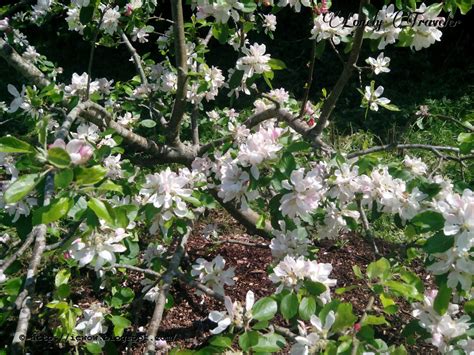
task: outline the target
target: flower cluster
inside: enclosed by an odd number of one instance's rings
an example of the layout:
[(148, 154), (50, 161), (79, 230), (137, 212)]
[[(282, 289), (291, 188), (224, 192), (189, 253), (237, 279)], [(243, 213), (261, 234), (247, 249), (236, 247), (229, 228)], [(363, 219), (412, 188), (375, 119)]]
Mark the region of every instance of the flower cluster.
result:
[(294, 290), (298, 290), (306, 279), (323, 284), (326, 288), (326, 291), (322, 293), (319, 297), (323, 303), (328, 303), (331, 299), (329, 287), (335, 286), (337, 281), (337, 280), (328, 278), (332, 270), (332, 265), (328, 263), (317, 263), (316, 261), (308, 260), (301, 256), (297, 258), (287, 256), (274, 268), (273, 272), (270, 276), (270, 280), (274, 283), (279, 284), (276, 291), (278, 293), (285, 289)]
[(415, 303), (412, 305), (413, 309), (412, 315), (419, 320), (419, 324), (431, 334), (431, 338), (426, 339), (426, 341), (435, 346), (436, 346), (441, 353), (447, 353), (450, 351), (454, 350), (454, 346), (450, 344), (451, 340), (464, 335), (470, 326), (470, 316), (464, 315), (459, 317), (459, 306), (455, 304), (450, 303), (445, 314), (441, 315), (433, 308), (435, 299), (438, 292), (437, 290), (427, 291), (424, 297), (423, 303)]
[(128, 249), (120, 242), (128, 236), (124, 228), (112, 229), (103, 225), (101, 227), (86, 234), (81, 238), (76, 239), (72, 244), (69, 250), (69, 255), (74, 259), (79, 261), (79, 268), (89, 264), (93, 265), (96, 271), (99, 271), (106, 263), (113, 264), (116, 262), (116, 258), (115, 253), (120, 253), (125, 251)]
[[(150, 203), (160, 210), (157, 220), (159, 224), (169, 220), (174, 216), (181, 218), (185, 218), (189, 211), (184, 199), (191, 196), (192, 190), (186, 187), (191, 183), (185, 174), (177, 174), (168, 168), (161, 172), (146, 176), (146, 180), (139, 192), (144, 198), (144, 203)], [(155, 233), (157, 229), (158, 225), (154, 224), (149, 232)]]
[(218, 255), (213, 260), (209, 261), (202, 258), (198, 258), (192, 268), (191, 275), (198, 278), (201, 283), (209, 287), (219, 294), (224, 296), (224, 285), (234, 285), (233, 277), (235, 276), (234, 269), (232, 267), (225, 270), (225, 261), (222, 256)]
[(217, 323), (217, 327), (209, 331), (213, 334), (217, 334), (221, 333), (225, 330), (232, 325), (241, 328), (249, 323), (252, 319), (252, 308), (255, 301), (255, 296), (251, 290), (247, 292), (246, 297), (245, 307), (238, 301), (232, 302), (229, 296), (224, 297), (224, 301), (226, 312), (215, 311), (211, 311), (208, 317), (211, 321)]

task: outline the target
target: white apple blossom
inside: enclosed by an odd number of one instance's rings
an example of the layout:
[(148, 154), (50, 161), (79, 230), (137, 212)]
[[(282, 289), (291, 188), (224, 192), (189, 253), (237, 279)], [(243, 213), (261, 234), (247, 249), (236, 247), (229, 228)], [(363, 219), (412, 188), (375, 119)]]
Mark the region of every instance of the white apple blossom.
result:
[(121, 167), (121, 156), (122, 155), (118, 154), (115, 156), (111, 155), (104, 159), (104, 166), (107, 170), (107, 177), (111, 178), (112, 179), (118, 179), (123, 178), (124, 172)]
[[(79, 75), (77, 73), (73, 73), (70, 85), (65, 86), (65, 90), (66, 94), (73, 96), (78, 95), (84, 95), (87, 90), (88, 74), (84, 72), (83, 74)], [(89, 91), (91, 94), (99, 91), (99, 85), (98, 81), (91, 81), (89, 87)]]
[(261, 74), (271, 69), (268, 63), (270, 60), (270, 54), (265, 54), (266, 50), (266, 46), (263, 44), (260, 45), (255, 43), (248, 48), (244, 47), (242, 51), (246, 56), (242, 57), (238, 59), (236, 64), (236, 68), (243, 71), (247, 77), (251, 77), (255, 74)]
[(301, 11), (301, 5), (305, 6), (306, 7), (311, 7), (311, 1), (309, 0), (280, 0), (278, 4), (279, 7), (286, 7), (288, 4), (290, 7), (294, 7), (296, 13)]
[(269, 15), (263, 15), (264, 22), (263, 25), (265, 29), (272, 32), (276, 30), (277, 21), (276, 16), (272, 14), (267, 14)]
[(160, 88), (162, 91), (167, 92), (172, 92), (176, 91), (177, 87), (177, 75), (173, 72), (169, 71), (164, 73), (161, 79)]
[[(224, 296), (224, 285), (228, 285), (231, 286), (235, 284), (234, 280), (232, 279), (235, 275), (234, 270), (236, 269), (232, 267), (225, 270), (225, 261), (221, 255), (217, 255), (213, 260), (209, 261), (202, 258), (198, 258), (193, 266), (192, 265), (191, 275), (198, 278), (201, 283), (212, 289), (217, 293)], [(199, 290), (197, 293), (200, 294)]]
[(82, 123), (77, 127), (76, 132), (72, 132), (70, 133), (73, 138), (78, 139), (85, 140), (89, 141), (93, 143), (97, 142), (100, 138), (100, 130), (98, 126), (92, 123)]
[(234, 162), (226, 162), (219, 168), (219, 176), (221, 183), (218, 188), (218, 196), (223, 199), (223, 202), (227, 202), (234, 200), (242, 204), (244, 210), (247, 206), (248, 202), (254, 200), (258, 195), (257, 191), (249, 191), (250, 177), (248, 173), (244, 171)]
[(67, 12), (66, 22), (68, 23), (68, 29), (71, 31), (75, 31), (83, 35), (83, 31), (85, 27), (80, 21), (80, 9), (76, 7), (72, 7), (74, 8), (69, 8)]
[(332, 177), (329, 179), (331, 187), (328, 193), (329, 197), (336, 198), (343, 203), (346, 203), (354, 199), (355, 194), (360, 191), (358, 166), (356, 165), (352, 166), (347, 163), (342, 163), (335, 171)]
[(335, 203), (331, 202), (325, 207), (324, 225), (318, 229), (318, 237), (321, 239), (334, 239), (340, 236), (341, 234), (349, 231), (347, 222), (345, 218), (351, 218), (358, 221), (360, 215), (358, 211), (350, 210), (346, 208), (338, 209)]
[(422, 158), (411, 157), (407, 155), (405, 155), (403, 162), (404, 164), (413, 174), (418, 175), (426, 175), (426, 174), (428, 170), (428, 166), (420, 159)]
[(24, 58), (35, 63), (36, 61), (40, 56), (40, 55), (33, 46), (29, 45), (23, 53), (22, 56)]
[(147, 43), (148, 41), (149, 32), (148, 32), (146, 27), (140, 28), (138, 28), (134, 27), (131, 33), (131, 37), (132, 41), (139, 41), (139, 43)]
[(332, 270), (332, 265), (328, 263), (317, 263), (316, 261), (306, 260), (302, 255), (296, 259), (290, 256), (286, 256), (273, 270), (273, 272), (269, 277), (272, 282), (278, 284), (276, 292), (279, 293), (284, 289), (297, 290), (301, 287), (303, 280), (308, 279), (314, 282), (318, 282), (326, 286), (327, 290), (319, 296), (324, 304), (331, 299), (329, 291), (329, 288), (336, 285), (337, 280), (328, 278)]
[(314, 24), (311, 32), (311, 39), (315, 39), (319, 42), (323, 40), (330, 39), (337, 46), (341, 41), (345, 41), (345, 37), (346, 37), (351, 33), (351, 29), (349, 27), (345, 27), (344, 22), (344, 18), (337, 16), (334, 13), (331, 12), (317, 16), (314, 20)]
[[(423, 2), (418, 9), (414, 12), (418, 15), (411, 15), (413, 23), (411, 28), (414, 32), (413, 40), (410, 47), (418, 51), (424, 48), (427, 48), (436, 42), (441, 40), (442, 32), (435, 26), (430, 26), (428, 23), (438, 21), (444, 21), (445, 19), (438, 16), (441, 10), (441, 7), (432, 7), (434, 6), (427, 7)], [(408, 21), (410, 22), (410, 18)]]
[(455, 304), (449, 303), (447, 311), (444, 315), (439, 315), (434, 308), (434, 301), (437, 294), (437, 290), (430, 290), (425, 293), (423, 303), (415, 303), (412, 305), (413, 309), (412, 315), (419, 320), (420, 326), (426, 329), (431, 334), (431, 338), (426, 339), (426, 341), (436, 346), (441, 353), (444, 353), (450, 349), (449, 344), (451, 340), (465, 334), (469, 327), (470, 316), (464, 315), (459, 318), (459, 306)]
[(389, 65), (390, 61), (390, 57), (384, 57), (384, 54), (385, 53), (381, 52), (376, 59), (371, 57), (370, 57), (366, 59), (366, 63), (370, 65), (375, 74), (376, 75), (377, 75), (381, 73), (386, 73), (390, 72)]
[[(109, 34), (112, 35), (117, 31), (119, 19), (120, 18), (119, 7), (117, 6), (114, 8), (110, 8), (106, 10), (104, 15), (103, 16), (100, 28), (104, 30), (104, 32)], [(103, 11), (106, 7), (102, 6), (101, 6)]]
[(9, 18), (5, 18), (0, 20), (0, 32), (5, 31), (9, 28)]
[(306, 256), (308, 247), (310, 243), (310, 241), (307, 237), (306, 229), (302, 228), (298, 228), (291, 231), (286, 230), (285, 222), (281, 220), (280, 225), (281, 230), (273, 230), (273, 234), (274, 236), (271, 241), (270, 247), (272, 255), (276, 260), (282, 260), (286, 255), (295, 257), (300, 256)]
[(88, 309), (84, 310), (83, 317), (82, 321), (78, 323), (75, 329), (82, 332), (83, 335), (88, 336), (94, 336), (106, 333), (108, 328), (105, 324), (106, 318), (105, 320), (106, 309), (99, 304), (92, 304)]
[(291, 218), (300, 217), (306, 218), (310, 216), (310, 214), (316, 210), (327, 189), (324, 185), (319, 175), (313, 170), (309, 172), (305, 175), (304, 168), (300, 168), (292, 172), (289, 181), (285, 179), (282, 183), (283, 188), (292, 192), (283, 195), (280, 201), (281, 203), (279, 208), (284, 216), (287, 216)]
[(71, 3), (78, 7), (85, 7), (89, 6), (90, 2), (90, 0), (71, 0)]
[(11, 102), (10, 107), (8, 111), (9, 113), (13, 113), (15, 112), (20, 108), (25, 111), (28, 111), (31, 107), (30, 101), (26, 95), (26, 89), (24, 85), (23, 84), (21, 94), (14, 86), (8, 83), (7, 88), (8, 92), (14, 97), (13, 101)]
[(227, 23), (231, 16), (234, 21), (239, 21), (240, 16), (237, 10), (241, 10), (244, 5), (235, 0), (224, 0), (220, 1), (204, 0), (194, 0), (193, 4), (197, 9), (196, 15), (198, 19), (206, 18), (211, 16), (214, 17), (216, 22), (221, 23)]
[(159, 288), (156, 281), (154, 281), (146, 278), (142, 280), (141, 279), (140, 283), (143, 287), (144, 286), (142, 290), (142, 294), (144, 294), (143, 299), (150, 302), (156, 302), (156, 300), (159, 294), (160, 289)]
[(45, 16), (50, 9), (52, 4), (53, 0), (37, 0), (37, 4), (32, 6), (32, 19), (35, 20), (39, 19), (40, 17)]
[(252, 319), (252, 313), (251, 311), (255, 301), (255, 296), (253, 291), (249, 290), (246, 295), (246, 299), (245, 306), (242, 306), (241, 302), (237, 301), (236, 300), (233, 304), (230, 298), (226, 296), (224, 299), (224, 304), (227, 312), (211, 311), (208, 317), (211, 321), (217, 323), (217, 327), (209, 331), (213, 334), (218, 334), (222, 332), (226, 329), (232, 324), (239, 328), (244, 328), (242, 327), (247, 326)]
[(125, 127), (132, 125), (139, 120), (140, 117), (139, 116), (135, 116), (134, 114), (130, 112), (126, 112), (123, 116), (119, 116), (117, 119), (117, 123), (118, 123), (123, 126), (127, 126)]
[(188, 214), (188, 208), (183, 198), (191, 196), (192, 190), (185, 187), (189, 184), (189, 180), (183, 176), (171, 171), (169, 167), (167, 169), (161, 172), (146, 176), (146, 182), (142, 187), (139, 193), (145, 197), (145, 203), (151, 203), (157, 208), (161, 208), (160, 215), (163, 220), (168, 220), (174, 215), (183, 218)]
[(306, 355), (319, 353), (321, 351), (325, 350), (328, 342), (328, 337), (330, 334), (330, 330), (336, 319), (334, 311), (329, 311), (323, 324), (320, 318), (313, 314), (310, 319), (311, 326), (311, 333), (308, 334), (304, 322), (300, 321), (298, 327), (300, 335), (295, 338), (296, 343), (292, 347), (290, 351), (290, 355)]
[(85, 235), (81, 238), (76, 239), (72, 244), (69, 250), (69, 253), (72, 258), (79, 261), (79, 268), (89, 264), (93, 265), (96, 271), (99, 271), (106, 263), (114, 264), (116, 261), (115, 253), (120, 253), (127, 250), (125, 246), (120, 243), (124, 238), (129, 236), (123, 228), (112, 229), (102, 225), (99, 229), (94, 230), (90, 233)]
[(365, 89), (364, 99), (366, 100), (371, 111), (378, 111), (379, 107), (379, 105), (386, 105), (390, 103), (390, 99), (381, 96), (383, 93), (384, 89), (382, 86), (378, 86), (377, 89), (373, 90), (371, 86), (366, 86)]
[(258, 179), (260, 175), (258, 166), (267, 160), (273, 160), (277, 158), (277, 152), (281, 150), (283, 147), (278, 141), (278, 139), (283, 132), (283, 129), (275, 126), (271, 123), (265, 126), (260, 126), (260, 130), (255, 133), (248, 136), (245, 142), (240, 145), (237, 159), (243, 167), (251, 167), (251, 172), (254, 178)]
[(400, 16), (398, 11), (393, 4), (388, 5), (390, 6), (384, 5), (378, 12), (374, 23), (380, 23), (381, 25), (376, 27), (366, 26), (365, 31), (368, 38), (378, 40), (380, 41), (377, 49), (384, 49), (388, 44), (392, 44), (396, 42), (402, 29), (402, 25)]
[[(3, 209), (9, 216), (13, 216), (12, 223), (17, 222), (21, 216), (28, 216), (31, 212), (32, 207), (37, 206), (39, 201), (34, 197), (28, 196), (19, 201), (15, 203), (6, 204), (3, 197), (4, 191), (8, 188), (8, 184), (3, 186), (3, 191), (0, 191), (0, 209)], [(15, 177), (11, 182), (14, 182)]]

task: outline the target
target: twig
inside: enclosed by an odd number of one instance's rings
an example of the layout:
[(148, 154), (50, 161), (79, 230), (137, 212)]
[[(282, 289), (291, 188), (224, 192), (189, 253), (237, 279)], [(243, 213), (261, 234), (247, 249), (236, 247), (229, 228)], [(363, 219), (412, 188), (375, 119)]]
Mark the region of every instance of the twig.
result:
[[(351, 76), (354, 66), (357, 62), (362, 45), (365, 26), (365, 25), (357, 27), (354, 37), (353, 44), (349, 57), (339, 78), (322, 107), (320, 117), (316, 125), (312, 130), (311, 135), (316, 137), (320, 136), (325, 127), (328, 120), (331, 115), (340, 96), (343, 90), (347, 84)], [(366, 17), (363, 10), (364, 6), (370, 3), (370, 0), (361, 0), (359, 7), (359, 18), (361, 23), (365, 23)]]
[(465, 129), (469, 130), (470, 132), (474, 132), (474, 126), (466, 122), (463, 122), (453, 117), (444, 115), (439, 115), (431, 115), (434, 117), (443, 119), (447, 120), (451, 120), (453, 122), (457, 124)]
[(24, 254), (24, 253), (29, 246), (33, 243), (35, 236), (35, 230), (34, 230), (30, 232), (22, 245), (14, 254), (10, 256), (10, 258), (6, 260), (1, 262), (0, 269), (0, 274), (4, 273), (4, 272), (20, 255)]
[(267, 249), (269, 248), (269, 245), (261, 243), (262, 244), (242, 241), (238, 240), (230, 239), (226, 239), (224, 240), (219, 240), (214, 243), (219, 244), (221, 244), (226, 243), (244, 245), (244, 246), (253, 247)]
[(199, 112), (199, 105), (195, 103), (191, 116), (192, 140), (193, 144), (193, 145), (198, 146), (200, 145), (199, 132), (198, 118)]
[(181, 239), (178, 245), (166, 271), (162, 277), (163, 284), (159, 287), (159, 293), (157, 297), (154, 311), (148, 327), (147, 335), (146, 354), (151, 355), (155, 355), (155, 340), (162, 318), (167, 296), (174, 278), (176, 275), (183, 256), (185, 252), (185, 247), (189, 236), (191, 232), (191, 227)]
[(370, 240), (374, 249), (375, 256), (373, 257), (377, 258), (380, 254), (377, 246), (375, 240), (374, 236), (371, 231), (369, 223), (360, 199), (357, 202), (359, 212), (361, 217), (362, 225), (363, 228), (366, 236), (366, 238)]
[[(418, 149), (429, 150), (433, 152), (437, 155), (439, 154), (439, 151), (447, 151), (456, 153), (459, 152), (459, 148), (448, 146), (439, 146), (424, 144), (401, 144), (393, 143), (379, 146), (375, 146), (364, 150), (354, 152), (347, 154), (347, 158), (350, 159), (377, 152), (384, 151), (400, 149)], [(454, 159), (457, 160), (457, 158)]]
[(175, 100), (173, 106), (171, 117), (169, 123), (167, 140), (170, 145), (177, 145), (180, 141), (180, 136), (181, 122), (185, 113), (186, 103), (187, 79), (187, 55), (185, 43), (185, 39), (183, 13), (182, 2), (181, 0), (172, 0), (171, 5), (173, 24), (174, 42), (175, 48), (176, 66), (178, 73), (177, 87)]
[(142, 61), (141, 58), (123, 30), (120, 29), (121, 37), (129, 52), (131, 53), (132, 57), (136, 70), (140, 77), (142, 85), (148, 85), (148, 80), (147, 80), (145, 72), (142, 65)]
[(150, 269), (145, 269), (138, 267), (130, 265), (118, 264), (113, 264), (108, 267), (109, 268), (122, 268), (130, 270), (149, 275), (159, 278), (163, 275), (162, 274)]
[(312, 84), (314, 72), (314, 67), (316, 59), (316, 52), (317, 42), (316, 37), (313, 41), (311, 50), (310, 59), (310, 63), (308, 75), (305, 87), (305, 90), (301, 108), (298, 117), (300, 119), (303, 117), (309, 97), (309, 95)]

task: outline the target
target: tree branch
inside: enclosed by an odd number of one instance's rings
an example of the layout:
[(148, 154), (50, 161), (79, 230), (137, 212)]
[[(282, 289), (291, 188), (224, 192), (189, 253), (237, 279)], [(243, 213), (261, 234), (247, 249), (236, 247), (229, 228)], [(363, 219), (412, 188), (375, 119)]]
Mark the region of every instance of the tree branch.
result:
[[(437, 146), (425, 144), (401, 144), (393, 143), (379, 146), (375, 146), (367, 149), (350, 153), (346, 157), (350, 159), (377, 152), (401, 149), (416, 149), (429, 150), (433, 152), (438, 156), (440, 155), (440, 151), (447, 151), (457, 153), (459, 152), (459, 148), (448, 146)], [(447, 159), (454, 160), (458, 160), (457, 158), (441, 155), (440, 157)], [(463, 159), (464, 157), (460, 158)]]
[(181, 122), (185, 113), (186, 103), (187, 79), (187, 55), (185, 43), (184, 22), (183, 17), (182, 0), (172, 0), (171, 5), (173, 24), (174, 42), (175, 48), (176, 66), (178, 73), (178, 77), (176, 95), (170, 120), (168, 130), (168, 143), (172, 145), (179, 145), (180, 137)]
[(159, 286), (159, 293), (157, 297), (154, 312), (148, 328), (147, 335), (146, 354), (151, 355), (155, 355), (155, 338), (162, 320), (165, 305), (167, 296), (174, 278), (177, 274), (180, 263), (185, 251), (185, 247), (189, 236), (191, 232), (191, 227), (181, 239), (170, 262), (166, 272), (162, 277), (163, 284)]
[(144, 70), (142, 65), (142, 61), (141, 58), (138, 53), (134, 47), (131, 43), (127, 36), (123, 31), (124, 30), (120, 30), (122, 40), (126, 46), (132, 57), (136, 70), (140, 77), (141, 83), (144, 85), (148, 85), (148, 81)]
[(0, 57), (6, 60), (6, 62), (22, 75), (24, 77), (35, 85), (42, 87), (48, 86), (50, 82), (41, 71), (28, 61), (23, 58), (4, 40), (0, 37)]
[[(354, 69), (354, 65), (357, 63), (362, 45), (365, 26), (357, 27), (355, 32), (352, 49), (348, 59), (340, 76), (333, 89), (324, 103), (322, 107), (320, 117), (316, 125), (312, 130), (311, 135), (317, 137), (321, 135), (328, 121), (343, 90), (347, 84), (351, 76)], [(370, 3), (370, 0), (360, 0), (358, 19), (365, 24), (366, 16), (363, 11), (364, 6)]]

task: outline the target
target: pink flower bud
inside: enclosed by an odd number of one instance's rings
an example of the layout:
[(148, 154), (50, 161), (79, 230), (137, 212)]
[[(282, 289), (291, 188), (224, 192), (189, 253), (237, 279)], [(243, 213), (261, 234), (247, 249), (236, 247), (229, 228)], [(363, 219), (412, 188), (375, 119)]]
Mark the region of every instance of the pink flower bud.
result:
[(82, 140), (77, 139), (73, 139), (66, 145), (66, 150), (69, 154), (71, 158), (72, 163), (76, 165), (80, 165), (86, 163), (90, 159), (93, 154), (93, 148), (86, 142)]
[(310, 127), (314, 125), (315, 123), (315, 121), (313, 117), (311, 117), (308, 122), (308, 124)]
[(355, 323), (353, 327), (354, 327), (354, 331), (357, 332), (359, 332), (361, 328), (361, 324), (359, 323)]
[(66, 149), (66, 145), (64, 141), (65, 140), (60, 139), (56, 139), (52, 145), (51, 143), (48, 147), (49, 149), (52, 148), (59, 148)]
[(66, 259), (70, 259), (71, 257), (70, 253), (68, 252), (70, 251), (66, 251), (63, 253), (63, 257)]
[(125, 16), (131, 16), (132, 12), (133, 12), (133, 8), (131, 4), (127, 4), (125, 10)]
[(5, 32), (9, 30), (10, 29), (9, 24), (9, 20), (10, 19), (6, 18), (2, 20), (0, 20), (0, 32), (5, 31)]

